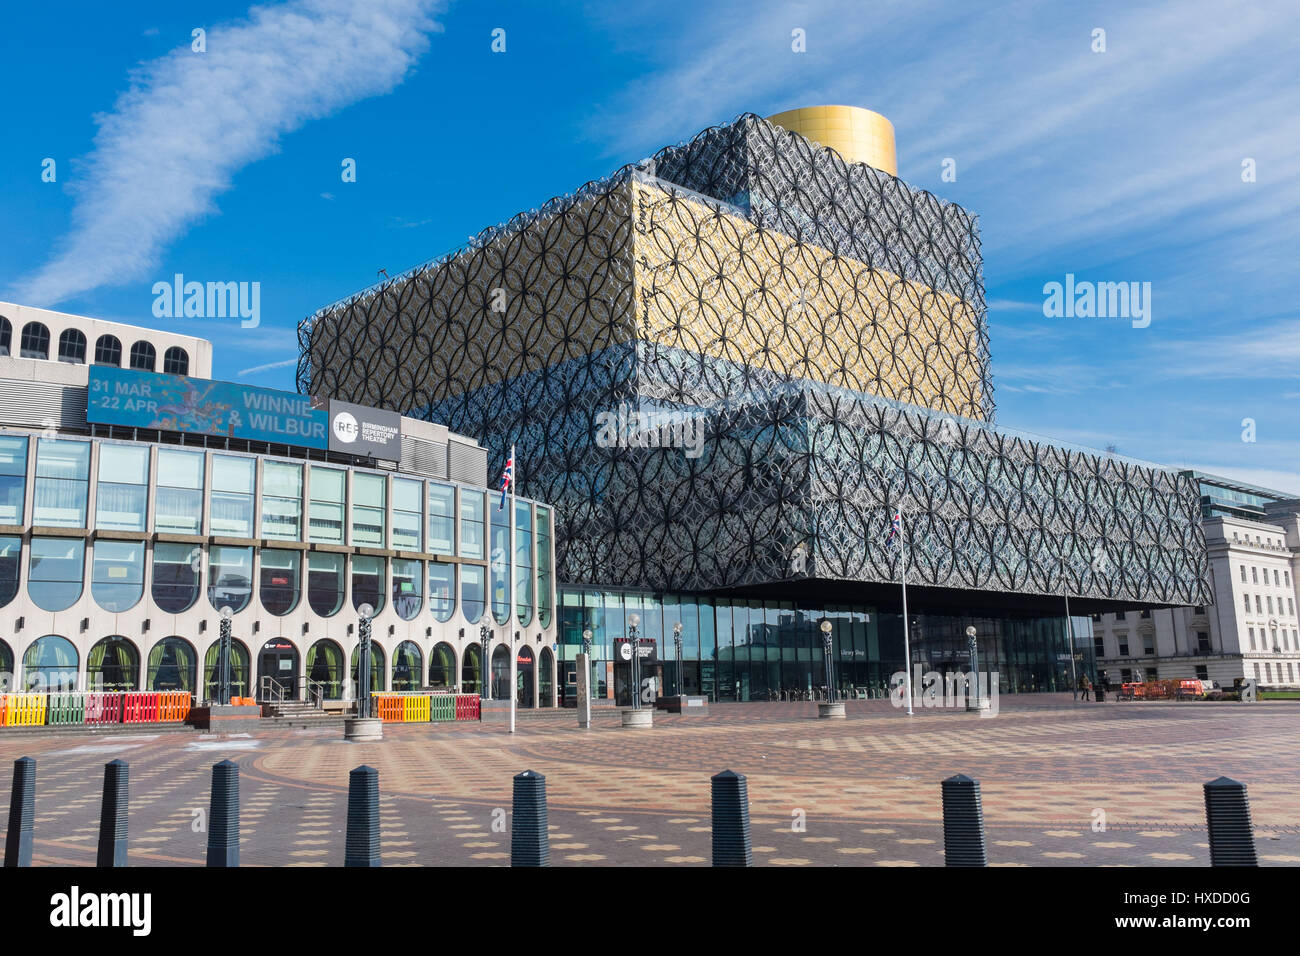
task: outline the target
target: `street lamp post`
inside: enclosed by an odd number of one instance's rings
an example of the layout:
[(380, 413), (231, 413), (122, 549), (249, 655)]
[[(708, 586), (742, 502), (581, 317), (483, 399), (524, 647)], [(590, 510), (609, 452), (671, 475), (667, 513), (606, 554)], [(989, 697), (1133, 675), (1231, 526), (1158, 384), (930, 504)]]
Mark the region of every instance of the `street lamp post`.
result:
[(224, 706), (230, 704), (231, 698), (231, 658), (233, 649), (232, 634), (232, 625), (233, 609), (228, 605), (221, 608), (219, 663), (217, 692), (218, 696), (217, 703)]
[(480, 666), (480, 697), (484, 700), (490, 700), (490, 685), (489, 681), (490, 667), (488, 656), (492, 630), (484, 623), (480, 628), (481, 659)]
[(826, 680), (827, 684), (827, 701), (834, 702), (837, 698), (833, 674), (832, 639), (832, 623), (827, 619), (823, 619), (820, 625), (823, 644)]
[(677, 666), (677, 695), (681, 697), (683, 689), (683, 681), (682, 676), (683, 670), (683, 637), (682, 639), (683, 626), (681, 622), (674, 623), (673, 629)]
[(590, 656), (593, 633), (590, 627), (585, 627), (582, 633), (582, 652), (588, 672), (587, 676), (588, 682), (588, 697), (594, 697), (594, 692), (591, 687), (591, 660)]
[(359, 619), (357, 713), (358, 718), (367, 719), (371, 716), (370, 698), (371, 668), (371, 619), (375, 609), (367, 603), (358, 608)]
[(968, 626), (965, 631), (968, 643), (968, 649), (971, 659), (972, 677), (975, 701), (977, 706), (979, 701), (979, 676), (977, 644), (977, 632), (975, 626)]
[(631, 646), (631, 673), (632, 707), (635, 711), (640, 709), (640, 687), (639, 644), (637, 633), (641, 618), (635, 613), (629, 616), (629, 642)]

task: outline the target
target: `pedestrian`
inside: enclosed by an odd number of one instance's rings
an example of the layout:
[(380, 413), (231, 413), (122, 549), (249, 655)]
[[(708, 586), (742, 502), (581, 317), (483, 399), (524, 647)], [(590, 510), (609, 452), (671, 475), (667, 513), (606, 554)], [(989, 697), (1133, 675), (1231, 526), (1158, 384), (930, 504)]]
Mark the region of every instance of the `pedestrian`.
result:
[(1082, 699), (1086, 701), (1090, 700), (1090, 693), (1092, 686), (1091, 680), (1087, 674), (1082, 675)]

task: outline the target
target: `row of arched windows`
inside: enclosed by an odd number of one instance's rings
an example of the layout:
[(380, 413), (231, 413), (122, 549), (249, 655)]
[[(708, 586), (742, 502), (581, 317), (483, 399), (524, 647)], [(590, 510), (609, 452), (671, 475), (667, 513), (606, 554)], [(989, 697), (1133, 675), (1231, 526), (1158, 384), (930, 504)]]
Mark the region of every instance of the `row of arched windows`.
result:
[[(42, 323), (34, 321), (26, 324), (20, 333), (18, 357), (48, 360), (50, 356), (51, 336), (48, 328)], [(58, 336), (57, 361), (73, 364), (86, 364), (87, 339), (79, 329), (66, 329)], [(121, 366), (123, 350), (121, 342), (115, 335), (104, 334), (96, 340), (93, 364)], [(152, 343), (141, 340), (132, 344), (129, 353), (129, 369), (156, 371), (157, 353)], [(167, 374), (189, 375), (189, 356), (185, 349), (173, 345), (164, 351), (162, 371)], [(0, 316), (0, 356), (12, 356), (12, 326), (7, 318)]]
[[(187, 691), (206, 701), (217, 697), (219, 643), (213, 642), (204, 656), (204, 686), (198, 690), (198, 655), (194, 645), (180, 636), (165, 637), (150, 648), (141, 682), (141, 656), (134, 642), (122, 636), (110, 636), (92, 645), (86, 661), (85, 690), (108, 692), (137, 691)], [(387, 654), (377, 641), (372, 643), (371, 691), (384, 691), (386, 674), (391, 677), (390, 691), (403, 692), (429, 688), (479, 694), (482, 689), (482, 655), (479, 645), (471, 643), (466, 648), (457, 677), (455, 648), (443, 641), (435, 645), (430, 653), (426, 678), (424, 655), (417, 643), (403, 640), (393, 651), (391, 674), (387, 670)], [(73, 643), (61, 635), (46, 635), (33, 642), (23, 654), (23, 690), (30, 692), (68, 692), (80, 690), (80, 657)], [(300, 674), (319, 687), (325, 700), (344, 699), (344, 651), (336, 641), (322, 638), (309, 647)], [(297, 648), (281, 641), (270, 641), (260, 651), (257, 673), (281, 682), (290, 696), (296, 695), (299, 661)], [(255, 696), (248, 645), (232, 638), (232, 696)], [(504, 646), (497, 647), (492, 658), (494, 695), (504, 698), (508, 684), (509, 654)], [(543, 706), (549, 706), (555, 657), (544, 647), (539, 658)], [(519, 663), (529, 682), (524, 700), (531, 703), (532, 649), (522, 648)], [(14, 656), (7, 644), (0, 640), (0, 674), (13, 674)], [(349, 657), (351, 686), (356, 687), (359, 665), (356, 648)]]

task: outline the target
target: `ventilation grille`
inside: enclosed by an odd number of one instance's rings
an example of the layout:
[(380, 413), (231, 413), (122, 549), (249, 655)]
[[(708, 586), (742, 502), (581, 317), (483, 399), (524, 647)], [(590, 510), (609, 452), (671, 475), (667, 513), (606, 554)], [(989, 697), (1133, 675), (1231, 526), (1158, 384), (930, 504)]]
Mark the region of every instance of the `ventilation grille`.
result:
[(439, 478), (447, 478), (447, 445), (409, 436), (403, 436), (400, 467), (401, 471)]
[(16, 380), (0, 380), (0, 424), (43, 427), (84, 429), (87, 425), (87, 387)]
[(487, 454), (486, 449), (453, 441), (448, 446), (449, 475), (451, 479), (483, 487), (487, 486)]

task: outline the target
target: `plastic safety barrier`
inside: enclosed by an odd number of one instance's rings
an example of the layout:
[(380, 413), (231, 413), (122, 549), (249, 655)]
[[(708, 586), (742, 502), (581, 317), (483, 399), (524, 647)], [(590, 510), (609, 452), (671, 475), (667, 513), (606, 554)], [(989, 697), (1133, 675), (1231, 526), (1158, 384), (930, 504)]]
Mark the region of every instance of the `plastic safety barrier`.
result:
[(7, 696), (5, 711), (5, 726), (42, 726), (45, 722), (47, 703), (47, 694), (14, 694)]
[(376, 717), (385, 722), (403, 722), (403, 702), (401, 697), (387, 694), (372, 694), (372, 700), (374, 705), (373, 712)]
[(123, 723), (139, 723), (154, 722), (158, 721), (159, 692), (131, 692), (124, 695), (123, 706)]
[(50, 694), (47, 701), (46, 724), (50, 726), (79, 725), (84, 722), (85, 710), (85, 694)]
[(430, 697), (423, 695), (413, 695), (403, 698), (404, 708), (403, 719), (407, 722), (428, 722), (430, 718)]
[(91, 693), (86, 696), (84, 711), (84, 723), (91, 725), (114, 724), (122, 722), (122, 704), (124, 695), (120, 693)]
[(455, 720), (481, 720), (481, 699), (476, 695), (456, 695)]
[(454, 695), (448, 694), (435, 694), (430, 699), (430, 720), (434, 722), (454, 721), (456, 714), (456, 699)]
[(192, 705), (192, 695), (184, 691), (159, 692), (158, 711), (157, 721), (184, 721), (187, 717)]

